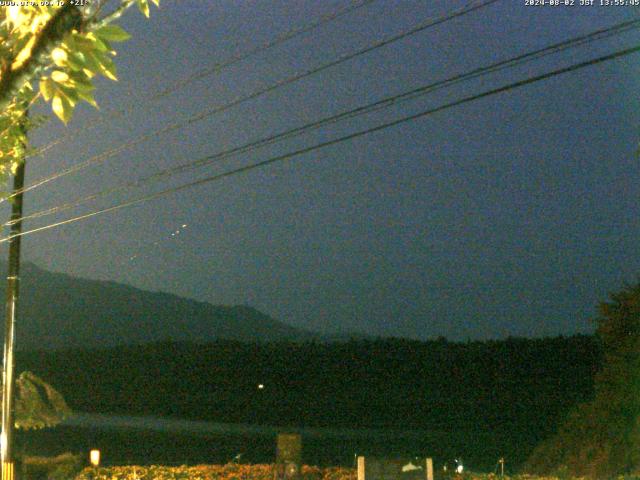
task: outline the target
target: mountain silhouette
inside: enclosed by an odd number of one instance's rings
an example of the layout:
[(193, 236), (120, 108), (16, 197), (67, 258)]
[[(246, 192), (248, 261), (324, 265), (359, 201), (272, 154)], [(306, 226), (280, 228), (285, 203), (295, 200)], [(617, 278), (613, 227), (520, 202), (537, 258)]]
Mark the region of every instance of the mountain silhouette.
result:
[[(78, 278), (66, 274), (50, 272), (30, 263), (23, 263), (21, 273), (19, 315), (16, 327), (16, 347), (21, 350), (73, 348), (95, 348), (163, 341), (208, 342), (213, 340), (224, 339), (252, 342), (299, 341), (318, 338), (317, 334), (285, 324), (249, 306), (226, 306), (209, 304), (167, 293), (146, 291), (119, 283)], [(5, 282), (0, 282), (0, 291), (4, 299)], [(6, 263), (0, 261), (0, 272), (6, 272)], [(4, 323), (0, 330), (4, 332)]]

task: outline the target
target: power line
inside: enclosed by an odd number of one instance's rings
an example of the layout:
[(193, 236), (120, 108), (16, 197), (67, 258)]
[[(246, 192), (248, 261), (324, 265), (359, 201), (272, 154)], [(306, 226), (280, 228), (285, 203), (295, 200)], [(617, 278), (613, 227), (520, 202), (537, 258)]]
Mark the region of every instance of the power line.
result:
[[(132, 188), (137, 188), (154, 181), (213, 163), (241, 153), (245, 153), (286, 139), (306, 133), (310, 130), (369, 113), (403, 102), (414, 99), (445, 87), (517, 66), (572, 48), (580, 46), (640, 27), (640, 19), (623, 22), (604, 28), (564, 41), (479, 68), (395, 95), (387, 97), (381, 100), (344, 112), (326, 117), (316, 121), (227, 150), (157, 172), (141, 179), (98, 192), (80, 199), (33, 213), (22, 218), (22, 220), (37, 218), (66, 210), (107, 195)], [(14, 221), (9, 221), (3, 226), (10, 226)]]
[(356, 52), (344, 55), (333, 61), (292, 76), (277, 82), (253, 93), (239, 98), (227, 104), (209, 109), (192, 116), (185, 120), (168, 125), (158, 130), (151, 131), (135, 138), (124, 144), (118, 146), (94, 156), (80, 163), (46, 177), (0, 200), (0, 203), (10, 199), (16, 195), (26, 192), (69, 174), (79, 171), (91, 165), (97, 164), (129, 148), (158, 135), (165, 134), (202, 120), (214, 114), (222, 112), (247, 101), (252, 100), (286, 85), (290, 84), (362, 55), (419, 32), (488, 6), (500, 0), (485, 0), (481, 2), (475, 1), (464, 7), (442, 16), (429, 21), (402, 33), (378, 42)]
[[(288, 31), (243, 53), (232, 56), (225, 60), (186, 76), (145, 100), (147, 102), (157, 101), (179, 90), (196, 81), (217, 73), (227, 68), (297, 37), (333, 21), (338, 18), (368, 5), (377, 0), (362, 0), (361, 2), (352, 4), (328, 14), (322, 16), (317, 20), (309, 24)], [(26, 158), (42, 154), (57, 145), (74, 136), (71, 132), (28, 154)], [(137, 104), (133, 103), (127, 108), (106, 113), (111, 115), (110, 119), (123, 117), (135, 110)], [(108, 117), (102, 116), (95, 123), (82, 125), (84, 131), (92, 130), (107, 121)]]
[(225, 178), (286, 160), (320, 149), (399, 125), (467, 103), (518, 88), (556, 76), (576, 71), (591, 66), (632, 54), (640, 51), (640, 46), (635, 46), (603, 56), (522, 80), (476, 94), (433, 108), (373, 127), (285, 154), (279, 155), (254, 164), (244, 166), (219, 174), (207, 177), (185, 184), (131, 200), (105, 208), (16, 234), (1, 238), (0, 243), (4, 243), (16, 237), (35, 233), (75, 222), (95, 216), (158, 198), (190, 188), (220, 180)]

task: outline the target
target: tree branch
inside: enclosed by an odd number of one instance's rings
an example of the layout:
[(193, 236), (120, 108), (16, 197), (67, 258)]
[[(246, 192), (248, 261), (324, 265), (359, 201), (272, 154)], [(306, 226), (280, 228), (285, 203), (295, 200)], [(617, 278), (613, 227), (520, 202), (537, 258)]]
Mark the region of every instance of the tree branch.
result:
[(90, 30), (95, 30), (100, 28), (120, 18), (124, 13), (128, 9), (135, 3), (135, 0), (122, 0), (119, 6), (107, 15), (104, 17), (91, 23), (89, 27)]
[(5, 110), (26, 82), (30, 80), (36, 69), (46, 63), (48, 54), (60, 43), (66, 33), (78, 27), (82, 20), (82, 15), (79, 9), (68, 1), (49, 21), (38, 35), (32, 49), (30, 57), (15, 70), (11, 66), (14, 59), (9, 59), (6, 64), (0, 80), (0, 111)]

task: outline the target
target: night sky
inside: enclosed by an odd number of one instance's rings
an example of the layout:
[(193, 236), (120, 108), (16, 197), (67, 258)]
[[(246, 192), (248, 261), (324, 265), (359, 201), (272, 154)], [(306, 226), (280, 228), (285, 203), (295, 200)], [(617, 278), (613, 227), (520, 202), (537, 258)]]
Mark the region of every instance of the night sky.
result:
[[(24, 237), (23, 258), (44, 268), (90, 278), (111, 280), (218, 304), (248, 304), (288, 324), (323, 332), (359, 332), (427, 339), (443, 335), (454, 340), (569, 334), (594, 331), (595, 306), (610, 293), (637, 279), (640, 230), (640, 166), (636, 152), (640, 138), (640, 53), (493, 96), (273, 165), (77, 223)], [(43, 155), (28, 160), (27, 184), (149, 131), (153, 131), (359, 49), (468, 3), (464, 1), (377, 1), (292, 40), (182, 88), (158, 102), (148, 98), (180, 80), (346, 6), (347, 1), (248, 1), (164, 0), (148, 21), (133, 9), (121, 23), (134, 37), (118, 47), (119, 82), (99, 81), (100, 113), (83, 105), (67, 128), (54, 118), (33, 135), (33, 146), (41, 146), (70, 131), (74, 135)], [(38, 188), (25, 195), (28, 214), (194, 159), (253, 141), (370, 102), (637, 16), (637, 7), (531, 7), (522, 0), (503, 1), (414, 35), (170, 133), (158, 135), (97, 165)], [(514, 81), (640, 43), (640, 32), (634, 31), (347, 121), (238, 157), (28, 223), (31, 228), (301, 148)], [(121, 118), (112, 112), (132, 107), (132, 113)]]

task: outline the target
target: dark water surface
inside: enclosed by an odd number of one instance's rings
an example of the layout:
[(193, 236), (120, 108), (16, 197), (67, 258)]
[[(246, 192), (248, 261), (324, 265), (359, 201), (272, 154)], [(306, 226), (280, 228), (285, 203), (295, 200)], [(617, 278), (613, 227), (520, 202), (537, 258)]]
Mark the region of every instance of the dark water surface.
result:
[(278, 432), (299, 432), (303, 436), (303, 463), (321, 466), (354, 466), (355, 455), (394, 456), (432, 456), (436, 465), (461, 456), (468, 466), (485, 471), (492, 471), (498, 458), (504, 455), (512, 466), (524, 460), (518, 450), (517, 440), (512, 433), (504, 434), (492, 432), (431, 432), (397, 428), (382, 430), (322, 429), (318, 428), (287, 428), (188, 421), (147, 417), (133, 417), (80, 414), (62, 426), (33, 432), (20, 432), (17, 439), (28, 454), (55, 455), (67, 451), (86, 454), (95, 447), (101, 451), (103, 465), (135, 464), (140, 465), (158, 464), (173, 465), (229, 462), (241, 452), (241, 463), (272, 463), (275, 458), (276, 436)]

